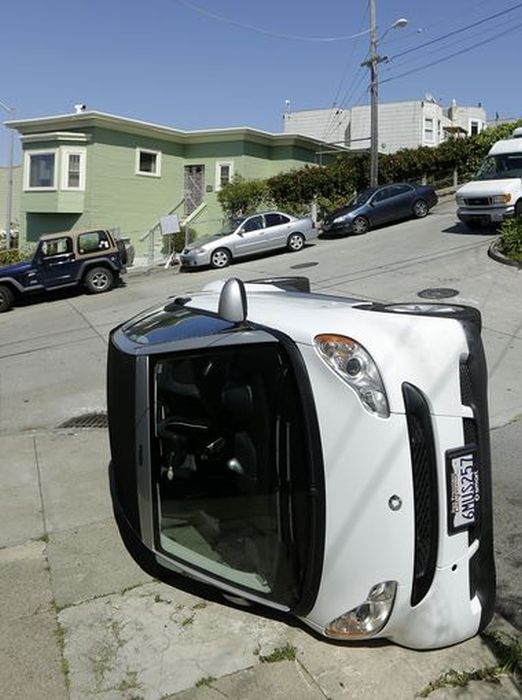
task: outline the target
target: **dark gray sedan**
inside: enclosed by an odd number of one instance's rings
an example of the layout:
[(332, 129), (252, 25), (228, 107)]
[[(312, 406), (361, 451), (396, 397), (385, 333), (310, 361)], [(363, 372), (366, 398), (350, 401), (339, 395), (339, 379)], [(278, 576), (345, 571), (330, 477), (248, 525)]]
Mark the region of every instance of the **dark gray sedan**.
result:
[(351, 233), (358, 234), (365, 233), (371, 228), (387, 223), (411, 217), (424, 218), (439, 199), (431, 186), (420, 186), (404, 183), (395, 183), (367, 189), (356, 195), (343, 207), (333, 212), (326, 217), (322, 225), (322, 232), (331, 235)]

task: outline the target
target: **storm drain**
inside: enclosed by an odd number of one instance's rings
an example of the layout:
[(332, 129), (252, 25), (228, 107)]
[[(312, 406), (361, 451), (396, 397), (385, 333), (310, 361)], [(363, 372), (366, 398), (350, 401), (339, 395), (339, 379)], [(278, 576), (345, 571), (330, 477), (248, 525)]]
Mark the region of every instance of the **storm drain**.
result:
[(94, 412), (85, 414), (68, 419), (60, 424), (57, 428), (108, 428), (108, 420), (106, 412)]
[(453, 297), (458, 296), (459, 290), (454, 289), (450, 288), (429, 288), (421, 291), (417, 293), (417, 296), (421, 298), (436, 299), (444, 299)]

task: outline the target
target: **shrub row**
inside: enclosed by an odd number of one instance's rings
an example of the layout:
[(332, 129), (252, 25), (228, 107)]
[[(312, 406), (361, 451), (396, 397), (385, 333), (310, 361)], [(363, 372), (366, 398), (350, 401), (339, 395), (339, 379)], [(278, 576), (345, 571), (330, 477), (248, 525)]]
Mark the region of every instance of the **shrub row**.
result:
[[(248, 180), (238, 177), (219, 191), (218, 198), (226, 216), (246, 215), (262, 208), (274, 207), (299, 215), (309, 211), (312, 201), (316, 201), (321, 212), (327, 212), (337, 207), (355, 192), (369, 186), (369, 155), (343, 154), (326, 166), (309, 165), (262, 180)], [(421, 147), (414, 149), (402, 149), (396, 153), (379, 156), (379, 179), (381, 184), (401, 181), (418, 182), (425, 176), (428, 182), (438, 182), (457, 169), (460, 182), (469, 179), (477, 169), (493, 143), (499, 139), (509, 137), (514, 127), (522, 125), (520, 121), (487, 129), (475, 136), (447, 140), (437, 147)]]

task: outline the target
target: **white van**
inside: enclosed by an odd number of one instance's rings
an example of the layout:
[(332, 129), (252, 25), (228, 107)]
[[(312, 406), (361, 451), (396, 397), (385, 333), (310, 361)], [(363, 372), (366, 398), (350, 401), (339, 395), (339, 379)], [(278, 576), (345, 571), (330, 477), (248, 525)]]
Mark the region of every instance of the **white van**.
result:
[(116, 521), (130, 554), (151, 575), (176, 586), (201, 586), (239, 604), (256, 603), (297, 616), (317, 632), (333, 639), (348, 641), (384, 637), (417, 650), (455, 644), (481, 631), (492, 617), (495, 599), (490, 456), (487, 408), (486, 368), (480, 334), (480, 313), (474, 308), (451, 304), (407, 303), (384, 305), (353, 298), (311, 293), (307, 278), (214, 282), (198, 293), (168, 301), (119, 326), (111, 333), (108, 355), (108, 411), (111, 448), (110, 483)]
[(516, 216), (522, 216), (522, 128), (518, 127), (512, 134), (512, 138), (497, 141), (491, 148), (474, 179), (460, 188), (456, 193), (457, 209), (457, 217), (470, 228), (499, 224), (504, 220)]

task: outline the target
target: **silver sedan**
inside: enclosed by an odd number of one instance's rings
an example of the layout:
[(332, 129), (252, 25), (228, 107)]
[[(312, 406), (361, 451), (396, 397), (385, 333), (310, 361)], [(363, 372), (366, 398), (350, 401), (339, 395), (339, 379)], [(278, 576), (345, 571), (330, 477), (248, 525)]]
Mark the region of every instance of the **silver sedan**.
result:
[(286, 248), (291, 251), (300, 251), (306, 242), (317, 237), (318, 232), (311, 218), (298, 218), (281, 212), (271, 211), (272, 212), (259, 213), (240, 219), (234, 219), (219, 232), (207, 238), (197, 240), (183, 250), (179, 257), (180, 265), (187, 267), (209, 266), (216, 268), (226, 267), (233, 259), (282, 248)]

